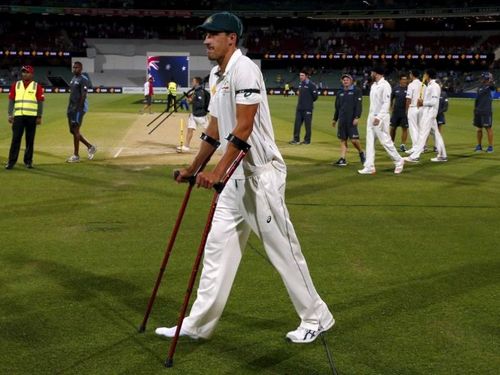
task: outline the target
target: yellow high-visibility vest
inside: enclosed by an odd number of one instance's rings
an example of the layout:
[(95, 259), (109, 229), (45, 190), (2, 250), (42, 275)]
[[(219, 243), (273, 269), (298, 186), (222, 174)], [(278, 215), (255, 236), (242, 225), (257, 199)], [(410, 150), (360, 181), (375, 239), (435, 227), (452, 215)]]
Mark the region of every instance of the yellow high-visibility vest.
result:
[(169, 82), (168, 85), (168, 90), (170, 94), (175, 96), (177, 95), (176, 91), (177, 87), (177, 84), (174, 82)]
[(16, 92), (14, 104), (14, 116), (37, 116), (38, 106), (38, 102), (36, 96), (37, 87), (37, 83), (33, 81), (25, 88), (22, 79), (16, 83)]

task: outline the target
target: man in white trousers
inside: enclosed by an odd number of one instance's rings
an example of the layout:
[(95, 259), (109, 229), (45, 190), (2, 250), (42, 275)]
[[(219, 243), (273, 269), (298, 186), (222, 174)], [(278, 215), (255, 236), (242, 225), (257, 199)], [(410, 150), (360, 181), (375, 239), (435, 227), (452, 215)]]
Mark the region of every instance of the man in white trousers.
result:
[[(212, 96), (209, 107), (211, 118), (198, 153), (189, 167), (180, 171), (177, 181), (182, 183), (195, 172), (213, 150), (212, 141), (219, 140), (224, 154), (213, 170), (199, 173), (196, 180), (198, 186), (210, 189), (220, 181), (244, 145), (248, 143), (251, 147), (247, 155), (226, 185), (220, 196), (205, 247), (203, 267), (196, 298), (189, 315), (183, 321), (180, 334), (194, 338), (211, 338), (227, 301), (246, 244), (251, 231), (255, 232), (262, 241), (269, 260), (280, 274), (300, 320), (298, 328), (287, 333), (285, 338), (295, 343), (308, 343), (313, 341), (323, 332), (331, 328), (335, 321), (327, 306), (319, 296), (314, 286), (284, 201), (286, 167), (275, 142), (263, 76), (259, 68), (238, 49), (238, 42), (241, 37), (243, 28), (240, 20), (233, 13), (221, 12), (208, 17), (199, 28), (206, 32), (204, 41), (209, 59), (218, 63), (210, 73), (209, 83)], [(162, 327), (155, 330), (158, 335), (173, 337), (177, 327), (166, 328)]]
[(419, 137), (421, 113), (421, 108), (417, 106), (417, 102), (419, 98), (423, 98), (423, 94), (425, 86), (419, 79), (420, 75), (419, 71), (414, 69), (410, 71), (410, 75), (411, 83), (409, 84), (407, 89), (406, 104), (408, 123), (410, 138), (412, 143), (412, 147), (404, 152), (411, 154), (415, 145), (416, 145)]
[(422, 108), (422, 115), (420, 123), (420, 128), (419, 137), (417, 143), (413, 148), (412, 154), (405, 158), (406, 161), (414, 163), (419, 162), (420, 155), (423, 153), (429, 135), (432, 129), (435, 136), (435, 144), (437, 151), (437, 156), (431, 159), (432, 162), (447, 162), (447, 155), (443, 139), (437, 125), (436, 117), (438, 112), (441, 89), (439, 85), (436, 81), (436, 71), (433, 69), (427, 69), (424, 74), (423, 81), (427, 86), (424, 92), (423, 99), (417, 100), (417, 105)]
[(364, 168), (358, 171), (359, 174), (376, 174), (375, 161), (375, 140), (378, 139), (394, 162), (395, 166), (394, 173), (399, 175), (403, 170), (404, 164), (404, 160), (398, 153), (390, 136), (389, 131), (390, 115), (389, 111), (391, 100), (391, 95), (392, 89), (390, 85), (384, 78), (385, 68), (376, 66), (372, 69), (371, 74), (373, 83), (370, 89), (370, 104), (367, 122), (366, 141), (366, 160), (364, 164)]

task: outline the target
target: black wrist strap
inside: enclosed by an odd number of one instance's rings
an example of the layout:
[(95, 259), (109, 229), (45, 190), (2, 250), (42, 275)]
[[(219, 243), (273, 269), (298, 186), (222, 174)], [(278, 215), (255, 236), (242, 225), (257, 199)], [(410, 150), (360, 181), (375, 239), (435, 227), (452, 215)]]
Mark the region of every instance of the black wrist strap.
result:
[(251, 146), (246, 142), (230, 133), (225, 139), (232, 143), (233, 143), (234, 146), (240, 150), (246, 152), (250, 149)]
[(213, 147), (215, 148), (215, 149), (219, 147), (220, 143), (219, 141), (215, 139), (204, 133), (201, 134), (200, 139), (208, 143)]

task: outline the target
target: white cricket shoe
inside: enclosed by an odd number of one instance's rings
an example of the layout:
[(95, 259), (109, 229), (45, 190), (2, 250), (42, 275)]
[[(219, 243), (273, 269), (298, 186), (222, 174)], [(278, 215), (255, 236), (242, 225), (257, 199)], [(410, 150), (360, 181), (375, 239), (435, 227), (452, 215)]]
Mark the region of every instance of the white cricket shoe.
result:
[(404, 166), (405, 159), (401, 159), (401, 161), (395, 164), (394, 174), (401, 174), (403, 170)]
[[(157, 335), (166, 337), (171, 338), (175, 336), (175, 331), (176, 333), (177, 326), (176, 326), (168, 328), (169, 327), (160, 327), (155, 330), (155, 332)], [(187, 336), (193, 339), (198, 339), (198, 336), (187, 331), (181, 327), (180, 336)]]
[(411, 149), (408, 149), (404, 151), (407, 155), (411, 155), (413, 152), (413, 148), (409, 148)]
[(80, 162), (80, 160), (79, 156), (75, 155), (73, 155), (69, 157), (66, 161), (66, 162), (71, 163), (76, 163)]
[(419, 158), (415, 159), (410, 156), (406, 157), (404, 157), (403, 160), (411, 163), (419, 163), (419, 159), (417, 159)]
[(366, 167), (360, 170), (358, 170), (358, 173), (361, 174), (369, 174), (374, 175), (376, 173), (376, 169), (374, 168), (368, 168)]
[(93, 144), (92, 146), (88, 148), (88, 159), (91, 160), (94, 158), (96, 151), (97, 153), (97, 149)]
[(438, 156), (434, 158), (431, 158), (430, 161), (432, 162), (446, 162), (449, 160), (445, 157)]
[(319, 326), (318, 330), (312, 330), (304, 328), (299, 326), (296, 330), (288, 332), (286, 336), (286, 339), (294, 343), (304, 344), (314, 342), (318, 336), (324, 332), (330, 329), (335, 323), (335, 319), (332, 319), (325, 327)]
[(189, 152), (190, 152), (190, 147), (182, 146), (178, 146), (177, 148), (176, 146), (176, 150), (178, 153)]

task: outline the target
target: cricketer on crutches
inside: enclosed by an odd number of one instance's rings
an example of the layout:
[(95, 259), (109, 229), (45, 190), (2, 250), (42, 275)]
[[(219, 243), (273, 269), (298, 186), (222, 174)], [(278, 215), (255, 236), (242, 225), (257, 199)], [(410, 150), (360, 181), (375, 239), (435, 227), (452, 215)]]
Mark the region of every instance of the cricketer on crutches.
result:
[[(213, 169), (197, 173), (196, 186), (206, 188), (217, 188), (247, 144), (251, 146), (241, 164), (237, 166), (217, 198), (203, 251), (203, 265), (196, 296), (188, 315), (174, 327), (160, 327), (155, 330), (158, 335), (171, 338), (182, 336), (208, 339), (213, 335), (228, 299), (250, 233), (254, 232), (262, 242), (265, 252), (282, 279), (298, 317), (299, 326), (284, 335), (288, 341), (298, 344), (311, 343), (335, 325), (335, 320), (328, 307), (316, 291), (285, 203), (286, 166), (275, 141), (264, 79), (258, 66), (241, 52), (238, 45), (243, 29), (240, 19), (232, 13), (222, 12), (209, 16), (200, 28), (205, 31), (204, 42), (209, 60), (218, 62), (210, 72), (209, 85), (212, 96), (209, 106), (211, 118), (205, 134), (221, 143), (222, 156)], [(202, 142), (198, 152), (190, 166), (180, 170), (177, 182), (191, 177), (206, 157), (210, 147), (206, 142)]]

